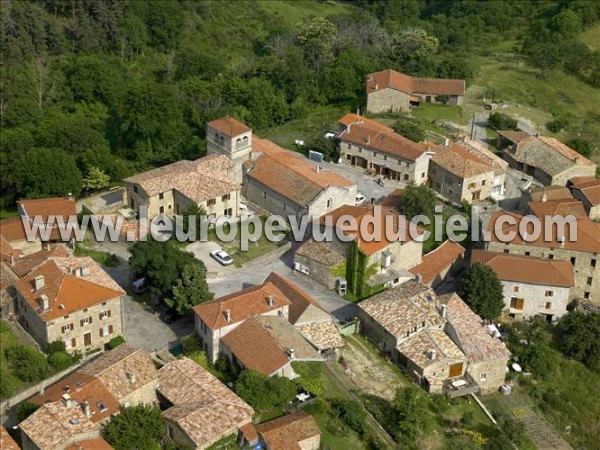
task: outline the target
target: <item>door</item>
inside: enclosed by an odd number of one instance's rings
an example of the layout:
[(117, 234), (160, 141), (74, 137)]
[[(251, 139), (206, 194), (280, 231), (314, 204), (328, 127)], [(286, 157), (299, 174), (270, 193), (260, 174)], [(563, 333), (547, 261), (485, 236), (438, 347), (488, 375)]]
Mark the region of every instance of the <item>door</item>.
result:
[(84, 334), (84, 346), (90, 346), (92, 342), (91, 337), (91, 332), (89, 332)]
[(458, 363), (450, 365), (449, 376), (449, 378), (457, 377), (462, 375), (463, 362), (459, 363)]

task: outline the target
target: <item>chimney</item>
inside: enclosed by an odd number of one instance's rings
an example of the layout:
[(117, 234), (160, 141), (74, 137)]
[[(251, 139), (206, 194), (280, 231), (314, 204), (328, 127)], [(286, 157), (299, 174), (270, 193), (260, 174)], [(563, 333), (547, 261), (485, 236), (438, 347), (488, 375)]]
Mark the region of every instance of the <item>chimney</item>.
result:
[(132, 373), (126, 374), (130, 384), (134, 384), (136, 381), (136, 375)]
[(418, 273), (416, 274), (415, 275), (415, 281), (421, 283), (422, 281), (422, 274)]
[(541, 198), (542, 203), (543, 202), (546, 202), (547, 200), (547, 193), (546, 195), (545, 190)]
[(47, 295), (43, 294), (39, 297), (39, 304), (40, 308), (43, 312), (48, 310), (49, 308), (49, 300)]
[(13, 266), (15, 261), (14, 256), (14, 255), (12, 252), (9, 257), (9, 262), (11, 266)]
[(451, 139), (447, 138), (445, 140), (445, 146), (449, 146), (450, 142), (450, 140)]
[(90, 402), (86, 401), (82, 403), (82, 410), (85, 415), (89, 418), (92, 416), (89, 403)]
[(435, 349), (429, 349), (427, 353), (428, 358), (433, 361), (436, 360), (437, 354)]
[(273, 308), (274, 304), (274, 298), (276, 298), (272, 295), (268, 295), (267, 298), (268, 307), (271, 308)]
[(316, 172), (319, 173), (320, 173), (321, 169), (321, 167), (322, 166), (318, 165), (316, 167)]
[(561, 246), (562, 247), (564, 246), (565, 238), (564, 236), (558, 236), (557, 239)]
[(535, 137), (539, 138), (540, 134), (541, 133), (537, 132), (535, 133)]
[(295, 357), (295, 350), (293, 348), (289, 348), (288, 350), (289, 356), (290, 359), (294, 359)]
[(90, 267), (87, 265), (82, 265), (80, 268), (80, 272), (82, 277), (85, 277), (90, 275)]
[(379, 90), (379, 85), (377, 84), (375, 84), (375, 91)]
[(62, 403), (64, 407), (70, 408), (72, 405), (71, 396), (67, 393), (66, 393), (62, 395)]
[(229, 323), (231, 322), (231, 311), (228, 309), (224, 311), (225, 317), (226, 322)]
[(446, 319), (447, 317), (447, 305), (441, 305), (441, 314), (442, 318)]
[(35, 291), (38, 291), (45, 287), (45, 279), (43, 275), (39, 275), (35, 277), (33, 281)]
[(371, 142), (371, 137), (372, 136), (368, 135), (366, 141), (367, 144), (370, 144)]

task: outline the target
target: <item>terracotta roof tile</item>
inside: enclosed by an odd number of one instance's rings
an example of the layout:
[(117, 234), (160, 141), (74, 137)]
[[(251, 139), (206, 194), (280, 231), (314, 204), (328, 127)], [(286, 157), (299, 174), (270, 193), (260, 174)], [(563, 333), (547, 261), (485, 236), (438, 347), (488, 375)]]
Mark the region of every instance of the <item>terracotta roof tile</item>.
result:
[(390, 69), (386, 70), (369, 74), (367, 80), (367, 94), (379, 90), (389, 87), (406, 93), (413, 94), (455, 95), (465, 95), (465, 81), (457, 79), (427, 78), (421, 78), (413, 77)]
[(317, 165), (301, 155), (284, 149), (271, 142), (253, 136), (253, 159), (247, 163), (249, 177), (272, 189), (300, 206), (306, 206), (320, 193), (325, 189), (331, 186), (342, 188), (348, 188), (354, 185), (355, 183), (330, 170), (322, 170), (317, 173)]
[(21, 216), (17, 216), (6, 219), (0, 220), (0, 232), (6, 241), (10, 243), (11, 242), (25, 240), (26, 236)]
[(393, 132), (392, 128), (381, 123), (375, 120), (371, 119), (367, 117), (352, 113), (348, 113), (338, 120), (338, 122), (346, 127), (356, 123), (364, 123), (370, 127), (382, 132)]
[(587, 217), (587, 214), (580, 200), (552, 200), (551, 201), (529, 202), (527, 203), (532, 213), (539, 218), (558, 216), (566, 217), (567, 216), (572, 215), (578, 218), (583, 217)]
[(80, 372), (87, 375), (98, 378), (110, 393), (120, 401), (121, 399), (145, 385), (158, 378), (158, 371), (149, 356), (145, 351), (138, 349), (127, 344), (122, 344), (116, 348), (103, 354), (93, 361), (81, 368)]
[(434, 250), (424, 255), (421, 262), (421, 263), (408, 270), (413, 274), (419, 274), (422, 278), (422, 282), (426, 284), (430, 283), (443, 271), (456, 262), (456, 260), (463, 256), (466, 250), (459, 244), (451, 240), (447, 240)]
[(296, 255), (303, 256), (330, 267), (339, 265), (345, 262), (345, 258), (322, 242), (315, 241), (314, 239), (309, 239), (298, 248), (295, 253)]
[(95, 423), (102, 421), (119, 412), (120, 408), (118, 401), (106, 388), (99, 379), (90, 376), (79, 372), (73, 374), (46, 388), (42, 394), (31, 397), (28, 401), (32, 403), (41, 405), (46, 403), (57, 402), (61, 402), (63, 394), (68, 394), (72, 400), (77, 401), (77, 408), (82, 408), (83, 403), (88, 402), (91, 414), (90, 420)]
[[(415, 363), (421, 368), (425, 368), (434, 363), (444, 359), (456, 360), (461, 359), (465, 359), (465, 356), (460, 349), (444, 331), (435, 329), (428, 329), (409, 337), (396, 347), (398, 351)], [(436, 355), (435, 359), (431, 359), (429, 355), (429, 350), (436, 350)]]
[(561, 261), (509, 254), (491, 252), (475, 249), (472, 253), (472, 263), (481, 263), (490, 267), (497, 273), (499, 279), (502, 280), (550, 286), (573, 287), (574, 283), (573, 267), (569, 261)]
[(434, 291), (423, 284), (410, 280), (396, 287), (385, 291), (359, 303), (359, 307), (393, 336), (400, 338), (406, 336), (406, 333), (425, 323), (425, 327), (442, 325), (444, 321), (439, 312), (439, 306)]
[(473, 154), (480, 159), (486, 164), (492, 166), (495, 170), (496, 175), (505, 174), (509, 166), (509, 163), (494, 153), (478, 142), (469, 138), (466, 135), (461, 141), (462, 147), (469, 152)]
[(99, 429), (91, 420), (87, 418), (80, 408), (66, 408), (62, 403), (56, 402), (51, 403), (47, 403), (42, 406), (26, 419), (18, 425), (21, 429), (40, 449), (46, 450), (61, 448), (66, 445), (69, 441), (80, 436), (90, 439), (89, 433), (97, 432), (96, 437), (99, 433)]
[(342, 337), (338, 328), (332, 320), (327, 322), (321, 322), (307, 323), (296, 325), (296, 327), (301, 334), (316, 348), (321, 351), (329, 349), (341, 348), (346, 344)]
[(289, 361), (288, 355), (285, 350), (267, 331), (258, 321), (256, 318), (250, 318), (223, 337), (222, 341), (236, 357), (245, 368), (255, 370), (266, 376), (270, 376), (286, 365)]
[(19, 257), (20, 258), (14, 258), (14, 264), (11, 265), (12, 270), (21, 277), (24, 276), (32, 270), (42, 264), (49, 259), (53, 257), (68, 257), (68, 250), (63, 246), (58, 246), (47, 250), (43, 250)]
[(563, 186), (545, 186), (543, 187), (535, 188), (530, 190), (528, 194), (532, 201), (543, 201), (545, 197), (545, 201), (558, 200), (569, 200), (573, 199), (573, 198), (569, 189)]
[(277, 419), (272, 420), (256, 426), (256, 430), (260, 435), (267, 446), (268, 450), (290, 450), (303, 448), (298, 444), (304, 441), (321, 435), (320, 429), (312, 416), (302, 411), (296, 413), (290, 414)]
[(499, 130), (501, 131), (497, 131), (499, 135), (514, 143), (517, 143), (531, 136), (531, 135), (525, 132), (519, 131), (503, 130)]
[(381, 206), (389, 209), (395, 212), (400, 212), (400, 208), (401, 200), (404, 194), (405, 190), (400, 187), (392, 192), (382, 201)]
[[(363, 147), (396, 156), (409, 161), (415, 161), (429, 150), (426, 144), (416, 143), (386, 127), (379, 124), (374, 125), (372, 120), (367, 121), (361, 116), (357, 116), (359, 119), (347, 125), (345, 130), (340, 133), (339, 137), (342, 142), (350, 142)], [(343, 121), (348, 122), (345, 116)]]
[(434, 148), (435, 153), (431, 161), (446, 170), (463, 179), (469, 178), (494, 171), (493, 167), (485, 162), (476, 155), (468, 151), (461, 145), (453, 143), (447, 146), (440, 145)]
[(229, 137), (234, 137), (252, 131), (248, 126), (232, 117), (227, 116), (212, 121), (207, 123), (207, 127), (208, 126), (215, 129), (220, 132)]
[[(529, 245), (557, 249), (564, 248), (570, 250), (594, 253), (600, 253), (600, 223), (593, 222), (588, 218), (580, 218), (576, 220), (577, 237), (573, 240), (570, 239), (569, 227), (565, 227), (567, 231), (566, 236), (557, 236), (558, 230), (556, 226), (550, 227), (553, 234), (546, 239), (545, 233), (541, 233), (537, 239), (533, 240), (529, 237), (527, 241), (520, 234), (518, 230), (519, 224), (524, 217), (516, 213), (503, 210), (500, 210), (491, 215), (486, 231), (490, 232), (492, 241), (501, 242), (500, 238), (494, 231), (496, 221), (501, 217), (511, 216), (517, 221), (515, 225), (503, 223), (502, 232), (506, 234), (512, 231), (515, 231), (515, 236), (510, 242), (517, 245)], [(544, 219), (540, 219), (540, 229), (544, 230), (546, 227)]]
[(66, 223), (69, 216), (77, 216), (77, 209), (75, 200), (71, 197), (65, 197), (63, 198), (50, 198), (26, 200), (17, 201), (17, 205), (22, 209), (26, 216), (32, 219), (36, 216), (41, 216), (44, 222), (48, 221), (49, 216), (54, 215), (63, 217)]
[(2, 233), (2, 231), (0, 228), (0, 262), (10, 262), (15, 260), (19, 257), (24, 253), (18, 249), (14, 249), (12, 246)]
[[(79, 277), (65, 273), (54, 260), (49, 260), (14, 283), (15, 287), (42, 320), (51, 320), (108, 300), (123, 296), (123, 291), (104, 287), (83, 277)], [(43, 277), (44, 287), (36, 291), (34, 287), (34, 281), (35, 277)], [(41, 308), (41, 295), (47, 296), (49, 303), (49, 309), (44, 312)]]
[(579, 190), (592, 206), (600, 205), (600, 180), (592, 177), (588, 177), (589, 179), (583, 180), (581, 181), (573, 179), (571, 180), (573, 183), (570, 188), (574, 190)]
[(0, 426), (0, 448), (3, 450), (20, 450), (20, 448), (10, 435), (6, 429), (2, 426)]
[(139, 185), (150, 197), (163, 192), (175, 190), (190, 199), (198, 203), (235, 191), (239, 190), (240, 186), (231, 179), (233, 172), (233, 164), (227, 156), (214, 154), (193, 161), (183, 160), (138, 174), (125, 179), (125, 182)]
[(505, 345), (500, 339), (493, 337), (489, 330), (482, 319), (470, 309), (468, 305), (455, 293), (440, 297), (440, 301), (444, 303), (447, 307), (447, 320), (454, 330), (457, 336), (459, 346), (467, 357), (470, 363), (474, 363), (498, 359), (506, 359), (510, 357), (510, 353)]
[(82, 440), (75, 443), (66, 448), (66, 450), (113, 450), (112, 446), (102, 438), (97, 438), (93, 439)]
[[(253, 316), (264, 314), (271, 310), (280, 308), (289, 305), (289, 300), (272, 282), (264, 282), (263, 284), (244, 289), (193, 307), (195, 312), (210, 329), (218, 329), (233, 323), (237, 323), (245, 320)], [(273, 307), (269, 306), (269, 296), (273, 296)], [(227, 323), (226, 316), (227, 309), (230, 314), (230, 321)]]

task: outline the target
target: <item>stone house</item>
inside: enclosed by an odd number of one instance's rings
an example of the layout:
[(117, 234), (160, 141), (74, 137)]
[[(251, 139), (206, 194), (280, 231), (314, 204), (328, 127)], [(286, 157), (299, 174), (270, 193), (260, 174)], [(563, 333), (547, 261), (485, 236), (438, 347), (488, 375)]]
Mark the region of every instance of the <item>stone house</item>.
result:
[(500, 131), (501, 136), (510, 141), (513, 144), (504, 149), (504, 158), (509, 162), (510, 166), (531, 176), (544, 185), (551, 185), (566, 186), (569, 179), (582, 176), (595, 177), (596, 164), (561, 142), (554, 138), (536, 135), (524, 137), (520, 135), (515, 136)]
[[(344, 164), (361, 167), (385, 178), (407, 183), (411, 181), (418, 185), (426, 183), (430, 155), (427, 144), (416, 143), (394, 132), (391, 128), (365, 117), (354, 114), (347, 114), (339, 120), (341, 130), (338, 136), (340, 140), (340, 158)], [(347, 204), (354, 204), (352, 201)]]
[(251, 424), (254, 410), (231, 390), (206, 370), (187, 357), (183, 357), (162, 367), (159, 372), (159, 380), (157, 390), (159, 401), (167, 426), (167, 436), (180, 447), (195, 449), (205, 449), (219, 440), (232, 434), (237, 433), (239, 429)]
[[(258, 439), (262, 443), (265, 450), (295, 449), (300, 450), (319, 450), (321, 432), (317, 423), (313, 417), (305, 412), (299, 411), (255, 426), (255, 429)], [(253, 445), (247, 440), (245, 441), (249, 445)]]
[(578, 218), (587, 218), (588, 216), (581, 201), (573, 199), (569, 200), (552, 200), (536, 202), (533, 201), (528, 203), (529, 215), (533, 215), (539, 218), (552, 217), (558, 216), (563, 217), (572, 216)]
[(581, 201), (589, 218), (593, 220), (600, 220), (600, 180), (593, 177), (577, 177), (569, 180), (568, 186), (574, 198)]
[(573, 200), (573, 196), (568, 188), (560, 186), (543, 186), (541, 187), (531, 188), (522, 191), (517, 210), (522, 214), (528, 214), (530, 210), (529, 205), (530, 202), (570, 201)]
[(122, 303), (125, 293), (103, 269), (89, 257), (71, 257), (63, 258), (53, 257), (43, 262), (13, 284), (16, 292), (15, 312), (20, 323), (31, 336), (43, 347), (57, 340), (63, 341), (68, 351), (84, 351), (96, 348), (104, 349), (111, 338), (122, 334)]
[(294, 152), (286, 150), (267, 140), (263, 140), (253, 136), (252, 159), (244, 164), (244, 186), (243, 195), (247, 200), (261, 209), (275, 215), (281, 216), (287, 220), (288, 216), (294, 216), (299, 220), (304, 216), (311, 218), (318, 217), (325, 213), (345, 204), (354, 204), (357, 192), (355, 183), (330, 170), (322, 169), (321, 166)]
[(474, 153), (467, 150), (462, 145), (446, 141), (445, 145), (439, 145), (434, 147), (435, 154), (430, 161), (428, 186), (452, 202), (459, 204), (463, 201), (470, 203), (491, 197), (497, 170)]
[(156, 403), (156, 393), (158, 378), (158, 371), (148, 353), (141, 349), (126, 344), (122, 344), (114, 349), (105, 353), (79, 369), (79, 373), (98, 379), (119, 403), (121, 407), (135, 406), (135, 405)]
[(21, 431), (21, 445), (24, 450), (66, 450), (76, 448), (85, 448), (99, 450), (109, 450), (113, 449), (101, 436), (101, 428), (83, 413), (82, 408), (67, 406), (61, 402), (50, 402), (43, 405), (18, 425)]
[(316, 241), (310, 238), (299, 247), (294, 254), (294, 269), (308, 276), (315, 281), (329, 289), (335, 289), (337, 280), (346, 278), (345, 269), (346, 260), (344, 256), (330, 248), (326, 243)]
[(242, 167), (245, 161), (250, 159), (252, 148), (252, 130), (246, 125), (232, 117), (226, 116), (207, 123), (206, 131), (207, 151), (207, 155), (223, 155), (229, 158), (233, 164), (233, 175), (232, 179), (241, 185), (243, 178), (243, 172)]
[(381, 113), (407, 111), (424, 103), (439, 103), (451, 105), (462, 105), (465, 93), (465, 81), (456, 79), (422, 78), (414, 77), (389, 69), (383, 71), (372, 73), (367, 76), (366, 86), (367, 100), (367, 111), (371, 113)]
[(440, 302), (446, 306), (446, 314), (447, 322), (445, 328), (446, 332), (458, 346), (466, 356), (468, 362), (467, 373), (478, 385), (482, 394), (494, 393), (505, 383), (506, 370), (510, 357), (510, 353), (506, 346), (484, 322), (478, 315), (473, 312), (457, 294), (454, 293), (439, 297)]
[(240, 185), (234, 181), (234, 167), (228, 156), (213, 154), (193, 161), (183, 160), (158, 168), (147, 171), (124, 179), (129, 207), (139, 215), (140, 207), (147, 207), (147, 218), (151, 219), (159, 214), (168, 216), (181, 215), (193, 202), (203, 207), (209, 217), (216, 218), (223, 216), (238, 217)]
[(208, 360), (212, 363), (216, 362), (221, 352), (221, 342), (222, 338), (253, 316), (269, 315), (288, 318), (289, 314), (289, 300), (270, 280), (259, 285), (247, 288), (198, 305), (194, 307), (195, 331), (202, 340), (204, 350), (207, 355)]
[(498, 199), (503, 197), (505, 191), (506, 173), (509, 166), (508, 162), (503, 159), (475, 140), (473, 140), (466, 136), (461, 136), (460, 143), (463, 148), (494, 168), (494, 177), (492, 187), (491, 196)]
[[(328, 214), (321, 217), (319, 226), (324, 233), (331, 227), (331, 241), (326, 243), (329, 248), (348, 260), (350, 249), (356, 248), (358, 252), (366, 257), (364, 264), (370, 276), (367, 280), (367, 285), (390, 287), (414, 277), (407, 270), (421, 262), (422, 250), (423, 243), (418, 240), (412, 239), (410, 235), (409, 224), (403, 217), (397, 215), (390, 210), (379, 206), (372, 207), (366, 206), (352, 206), (346, 205), (335, 210)], [(363, 230), (369, 230), (372, 224), (372, 229), (363, 236)], [(341, 219), (352, 220), (347, 223)], [(345, 236), (342, 240), (339, 235)], [(421, 233), (421, 229), (416, 230)]]
[(458, 273), (463, 269), (465, 250), (461, 245), (451, 240), (447, 240), (438, 247), (423, 256), (421, 262), (408, 270), (419, 279), (421, 283), (434, 289), (441, 285), (447, 279), (449, 279)]
[[(487, 231), (490, 235), (486, 242), (486, 249), (493, 252), (521, 255), (553, 260), (570, 262), (573, 267), (575, 285), (570, 290), (569, 300), (577, 299), (594, 304), (600, 304), (600, 265), (597, 260), (600, 252), (600, 224), (592, 221), (588, 218), (580, 218), (575, 220), (576, 230), (576, 239), (570, 239), (570, 226), (566, 227), (564, 231), (555, 226), (549, 226), (551, 222), (546, 225), (547, 219), (540, 219), (540, 230), (547, 228), (551, 229), (548, 236), (544, 236), (543, 232), (536, 238), (532, 235), (519, 235), (519, 225), (525, 217), (516, 213), (500, 210), (491, 216), (487, 226)], [(496, 227), (507, 236), (503, 236), (495, 232)], [(508, 224), (503, 220), (512, 220), (515, 224)], [(514, 236), (509, 235), (514, 231)]]
[(495, 271), (503, 286), (505, 313), (514, 318), (527, 318), (539, 315), (545, 318), (547, 322), (552, 322), (566, 314), (570, 296), (570, 291), (574, 284), (573, 267), (569, 261), (561, 261), (509, 254), (491, 252), (480, 250), (473, 250), (471, 262), (484, 264)]

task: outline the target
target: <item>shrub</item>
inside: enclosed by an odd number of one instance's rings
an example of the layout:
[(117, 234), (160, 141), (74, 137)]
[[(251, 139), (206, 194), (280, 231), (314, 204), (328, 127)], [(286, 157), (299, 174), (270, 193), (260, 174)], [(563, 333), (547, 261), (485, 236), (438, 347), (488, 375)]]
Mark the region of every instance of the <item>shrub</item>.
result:
[(299, 383), (301, 387), (311, 394), (316, 395), (321, 395), (324, 389), (324, 384), (322, 374), (322, 366), (320, 362), (294, 361), (292, 364), (293, 369), (300, 377)]
[(182, 339), (182, 350), (184, 355), (188, 356), (192, 354), (202, 350), (202, 344), (201, 339), (196, 333), (192, 333)]
[(160, 448), (158, 443), (165, 434), (165, 423), (161, 412), (157, 405), (138, 405), (136, 406), (122, 408), (119, 414), (112, 416), (110, 420), (103, 429), (102, 434), (105, 440), (109, 442), (116, 450), (125, 450), (135, 448), (145, 449), (152, 448)]
[(400, 119), (393, 127), (394, 131), (399, 134), (415, 142), (422, 142), (425, 138), (425, 131), (419, 127), (417, 123), (411, 120), (407, 119)]
[(16, 418), (18, 422), (22, 422), (26, 419), (38, 409), (41, 405), (34, 404), (26, 401), (17, 405), (16, 410)]
[(5, 356), (13, 368), (13, 372), (17, 377), (23, 381), (28, 382), (38, 381), (43, 379), (49, 374), (50, 370), (46, 357), (35, 348), (23, 345), (16, 345), (5, 349)]
[(0, 398), (6, 398), (14, 394), (20, 384), (18, 379), (11, 373), (6, 369), (0, 366)]
[(567, 145), (577, 151), (578, 153), (587, 158), (591, 157), (592, 151), (592, 147), (590, 142), (584, 139), (578, 138), (573, 138), (566, 142)]
[(310, 403), (301, 408), (306, 412), (312, 415), (319, 414), (323, 414), (329, 411), (329, 404), (323, 399), (319, 397), (315, 399)]
[(49, 364), (53, 369), (57, 371), (61, 371), (71, 366), (75, 361), (72, 355), (64, 351), (58, 351), (60, 352), (53, 353), (48, 359)]
[(120, 335), (111, 339), (108, 343), (109, 348), (112, 349), (113, 349), (125, 343), (125, 340), (122, 335), (121, 337)]
[(66, 349), (65, 344), (62, 340), (56, 340), (56, 341), (49, 343), (46, 350), (49, 355), (51, 355), (60, 352), (65, 352)]
[(366, 412), (361, 404), (355, 401), (344, 399), (334, 399), (332, 402), (332, 409), (336, 412), (340, 419), (352, 429), (358, 433), (363, 433), (366, 428)]
[(493, 128), (499, 130), (511, 130), (518, 131), (518, 121), (510, 116), (506, 114), (498, 112), (494, 112), (489, 115), (488, 124)]

